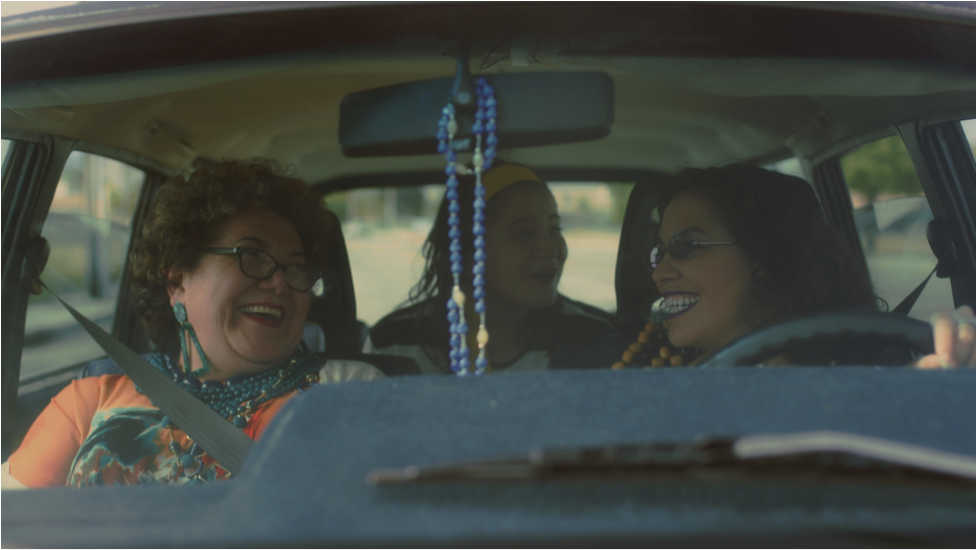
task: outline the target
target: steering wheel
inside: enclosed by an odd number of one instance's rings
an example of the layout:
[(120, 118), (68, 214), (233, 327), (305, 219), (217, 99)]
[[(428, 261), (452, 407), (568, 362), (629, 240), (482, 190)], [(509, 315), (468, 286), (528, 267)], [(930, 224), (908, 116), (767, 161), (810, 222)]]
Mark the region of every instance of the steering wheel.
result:
[(844, 310), (818, 314), (759, 329), (740, 338), (697, 362), (700, 368), (713, 368), (723, 366), (752, 366), (766, 359), (794, 350), (803, 345), (818, 345), (830, 343), (871, 341), (879, 344), (879, 352), (884, 344), (907, 348), (921, 354), (932, 354), (934, 349), (932, 329), (928, 323), (903, 316), (868, 310)]

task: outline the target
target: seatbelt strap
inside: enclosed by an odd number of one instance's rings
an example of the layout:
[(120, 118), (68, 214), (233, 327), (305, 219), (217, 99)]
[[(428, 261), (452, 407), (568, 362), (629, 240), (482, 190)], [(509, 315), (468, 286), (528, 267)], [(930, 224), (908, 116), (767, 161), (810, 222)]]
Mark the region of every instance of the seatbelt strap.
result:
[(898, 315), (907, 316), (918, 299), (931, 277), (936, 273), (939, 266), (936, 266), (922, 282), (898, 305), (890, 312)]
[[(937, 272), (939, 265), (937, 265), (921, 283), (893, 309), (889, 313), (906, 317), (912, 309), (931, 277)], [(884, 359), (888, 356), (893, 354), (895, 349), (892, 345), (879, 344), (873, 348), (868, 348), (871, 359), (867, 362), (874, 365), (883, 364)]]
[(46, 290), (56, 297), (89, 334), (108, 354), (145, 395), (177, 426), (202, 448), (224, 469), (233, 475), (241, 471), (246, 456), (254, 441), (209, 407), (189, 393), (133, 351), (69, 305), (41, 281), (39, 277), (34, 277)]

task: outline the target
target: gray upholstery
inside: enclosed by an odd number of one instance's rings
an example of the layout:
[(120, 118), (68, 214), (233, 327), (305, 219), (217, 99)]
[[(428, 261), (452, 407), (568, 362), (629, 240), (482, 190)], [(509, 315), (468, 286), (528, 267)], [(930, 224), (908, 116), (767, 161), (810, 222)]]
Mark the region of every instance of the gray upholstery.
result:
[(326, 352), (326, 338), (322, 329), (317, 323), (311, 322), (306, 322), (304, 329), (303, 340), (308, 348), (313, 352)]
[(652, 217), (653, 208), (658, 204), (662, 184), (658, 183), (659, 177), (646, 181), (637, 183), (633, 188), (628, 201), (622, 226), (615, 275), (615, 286), (617, 301), (617, 320), (619, 327), (646, 323), (650, 306), (660, 296), (651, 278), (651, 268), (648, 259), (657, 237), (659, 225)]
[(334, 240), (326, 261), (326, 266), (323, 272), (325, 287), (325, 291), (322, 297), (313, 297), (307, 320), (318, 324), (322, 329), (326, 339), (329, 343), (330, 352), (351, 353), (359, 352), (363, 347), (362, 324), (357, 321), (355, 292), (348, 254), (340, 222), (333, 214), (331, 225)]

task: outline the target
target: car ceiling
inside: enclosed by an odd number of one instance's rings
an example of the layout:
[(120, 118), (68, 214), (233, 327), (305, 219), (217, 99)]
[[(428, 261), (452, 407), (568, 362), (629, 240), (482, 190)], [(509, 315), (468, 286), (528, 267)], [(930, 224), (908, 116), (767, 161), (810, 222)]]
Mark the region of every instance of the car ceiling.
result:
[[(634, 169), (664, 171), (736, 161), (771, 161), (797, 153), (810, 157), (836, 141), (905, 121), (955, 109), (974, 111), (974, 24), (954, 25), (898, 19), (738, 6), (605, 8), (583, 3), (564, 17), (565, 28), (558, 31), (542, 15), (553, 15), (553, 8), (528, 4), (519, 27), (494, 18), (470, 41), (469, 58), (474, 73), (601, 70), (614, 77), (615, 123), (609, 137), (589, 142), (508, 150), (501, 144), (504, 158), (538, 167)], [(444, 162), (438, 155), (362, 158), (345, 158), (338, 143), (339, 103), (348, 93), (411, 81), (454, 76), (458, 40), (438, 34), (427, 19), (477, 17), (480, 12), (457, 5), (425, 19), (436, 6), (362, 6), (346, 10), (312, 9), (227, 15), (222, 19), (159, 21), (3, 41), (4, 76), (2, 106), (5, 137), (21, 132), (46, 133), (117, 148), (179, 171), (198, 159), (261, 156), (289, 161), (312, 183), (352, 176), (435, 169)], [(851, 43), (800, 23), (817, 15), (832, 30), (861, 28), (866, 35)], [(254, 35), (263, 28), (272, 40), (292, 33), (302, 37), (284, 46), (254, 47)], [(397, 23), (377, 23), (392, 34), (381, 37), (361, 26), (382, 9)], [(339, 34), (329, 40), (313, 40), (311, 24), (330, 14), (329, 26)], [(119, 52), (118, 43), (138, 31), (146, 38), (132, 43), (137, 52)], [(220, 41), (212, 37), (221, 22), (230, 29)], [(88, 51), (103, 64), (80, 60), (78, 51)], [(360, 33), (338, 33), (338, 25), (359, 26)], [(520, 15), (514, 5), (501, 12)], [(4, 21), (6, 35), (17, 28)], [(737, 25), (722, 26), (723, 17)]]

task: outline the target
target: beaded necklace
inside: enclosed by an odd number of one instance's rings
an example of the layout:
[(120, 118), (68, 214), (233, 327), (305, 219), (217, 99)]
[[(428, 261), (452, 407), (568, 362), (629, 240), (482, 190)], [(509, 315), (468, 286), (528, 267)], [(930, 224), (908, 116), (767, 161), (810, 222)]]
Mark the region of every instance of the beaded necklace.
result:
[(653, 321), (646, 324), (639, 333), (636, 341), (629, 346), (623, 353), (620, 361), (613, 364), (611, 368), (616, 370), (643, 365), (647, 368), (667, 366), (684, 366), (684, 357), (691, 351), (671, 345), (668, 339), (668, 321), (663, 321), (659, 323)]
[[(323, 360), (315, 355), (298, 348), (289, 359), (277, 366), (257, 374), (241, 374), (233, 376), (225, 381), (213, 380), (202, 381), (195, 376), (183, 373), (166, 354), (152, 354), (148, 361), (162, 373), (169, 376), (186, 391), (207, 405), (221, 416), (228, 419), (239, 429), (243, 429), (256, 409), (263, 403), (295, 390), (304, 391), (318, 382), (318, 372)], [(164, 427), (169, 422), (168, 418), (164, 418)]]
[[(447, 187), (446, 197), (449, 201), (449, 228), (451, 272), (453, 277), (452, 295), (447, 302), (450, 350), (449, 355), (451, 370), (458, 376), (476, 375), (481, 376), (486, 372), (488, 364), (486, 347), (490, 337), (486, 325), (486, 309), (484, 300), (485, 246), (484, 210), (486, 203), (482, 176), (490, 167), (496, 156), (497, 103), (492, 86), (483, 78), (479, 78), (476, 83), (477, 109), (472, 129), (476, 141), (472, 162), (473, 168), (471, 172), (461, 163), (457, 162), (457, 154), (452, 145), (458, 127), (454, 105), (450, 103), (443, 108), (436, 135), (438, 142), (438, 152), (444, 155), (446, 162)], [(460, 276), (463, 271), (461, 236), (458, 215), (460, 211), (457, 176), (474, 172), (475, 178), (473, 227), (474, 245), (473, 287), (474, 309), (479, 317), (479, 326), (476, 338), (478, 353), (471, 370), (470, 353), (467, 342), (468, 326), (465, 314), (466, 296), (460, 285)], [(483, 134), (486, 147), (483, 153)]]
[[(273, 368), (258, 374), (241, 374), (233, 376), (225, 381), (213, 380), (200, 381), (196, 376), (185, 374), (166, 354), (160, 353), (149, 356), (149, 363), (164, 374), (170, 376), (178, 385), (222, 416), (233, 422), (235, 428), (244, 429), (253, 414), (261, 404), (295, 390), (302, 392), (318, 382), (322, 359), (299, 347), (288, 360)], [(171, 436), (168, 448), (177, 458), (183, 469), (183, 475), (190, 480), (199, 480), (204, 470), (203, 456), (207, 453), (198, 444), (190, 439), (191, 447), (185, 452)], [(174, 426), (168, 417), (164, 416), (160, 423), (162, 427), (172, 430)]]

